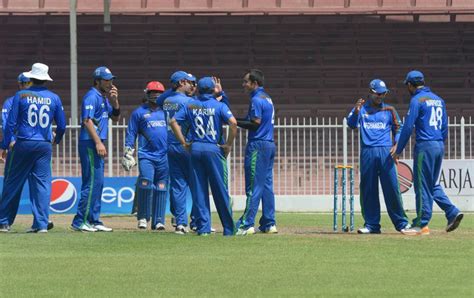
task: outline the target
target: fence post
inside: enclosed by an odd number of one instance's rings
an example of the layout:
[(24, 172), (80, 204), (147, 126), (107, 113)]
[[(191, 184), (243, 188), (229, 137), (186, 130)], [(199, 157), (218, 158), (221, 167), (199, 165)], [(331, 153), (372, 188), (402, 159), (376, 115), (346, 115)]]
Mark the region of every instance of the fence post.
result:
[[(231, 152), (226, 159), (227, 175), (227, 184), (229, 196), (232, 196), (231, 191), (231, 166), (232, 150)], [(229, 132), (230, 130), (228, 126), (226, 129), (226, 142), (229, 136)], [(235, 144), (235, 139), (234, 142)], [(235, 148), (234, 149), (235, 151)]]
[(347, 124), (347, 118), (344, 117), (343, 120), (343, 165), (346, 166), (347, 166), (347, 146), (348, 142), (347, 138), (347, 131), (348, 127)]
[(461, 148), (461, 159), (464, 160), (465, 158), (465, 121), (464, 117), (461, 117), (460, 124), (460, 130)]
[(112, 131), (113, 133), (112, 127), (113, 123), (111, 119), (109, 117), (108, 122), (108, 140), (107, 144), (108, 162), (108, 176), (111, 177), (113, 176), (113, 143), (112, 145), (113, 138)]

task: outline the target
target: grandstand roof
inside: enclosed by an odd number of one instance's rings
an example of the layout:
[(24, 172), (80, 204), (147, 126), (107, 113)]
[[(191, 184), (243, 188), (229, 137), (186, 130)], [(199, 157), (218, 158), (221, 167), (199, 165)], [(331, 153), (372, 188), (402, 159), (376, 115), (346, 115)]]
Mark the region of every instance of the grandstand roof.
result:
[[(133, 14), (186, 15), (219, 14), (226, 15), (297, 14), (339, 15), (347, 14), (403, 15), (410, 14), (459, 15), (474, 14), (474, 0), (468, 0), (110, 0), (110, 9), (112, 14)], [(68, 14), (70, 1), (63, 0), (2, 0), (0, 6), (0, 14)], [(102, 14), (104, 7), (103, 2), (99, 0), (77, 0), (77, 10), (79, 14)]]

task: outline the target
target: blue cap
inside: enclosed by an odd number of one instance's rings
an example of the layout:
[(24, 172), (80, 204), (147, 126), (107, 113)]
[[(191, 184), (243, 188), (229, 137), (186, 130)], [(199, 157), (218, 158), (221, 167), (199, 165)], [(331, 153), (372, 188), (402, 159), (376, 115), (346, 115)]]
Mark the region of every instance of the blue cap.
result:
[(380, 94), (388, 92), (389, 90), (386, 86), (385, 82), (379, 79), (373, 79), (369, 84), (369, 88), (374, 92)]
[(198, 82), (197, 86), (200, 94), (211, 94), (214, 92), (215, 84), (214, 79), (211, 77), (202, 77)]
[(175, 84), (182, 80), (195, 81), (196, 81), (196, 79), (193, 75), (183, 71), (178, 71), (174, 73), (173, 73), (170, 78), (170, 82), (173, 84)]
[(103, 66), (102, 66), (95, 69), (93, 76), (94, 79), (98, 79), (111, 80), (116, 78), (107, 67)]
[(27, 77), (23, 74), (25, 73), (20, 73), (22, 74), (18, 75), (17, 80), (17, 82), (22, 83), (30, 82), (30, 78)]
[(193, 75), (190, 73), (187, 74), (191, 76), (189, 80), (194, 82), (197, 81), (197, 78)]
[(404, 84), (411, 83), (417, 83), (424, 82), (424, 76), (422, 72), (415, 70), (413, 70), (408, 73), (404, 82)]

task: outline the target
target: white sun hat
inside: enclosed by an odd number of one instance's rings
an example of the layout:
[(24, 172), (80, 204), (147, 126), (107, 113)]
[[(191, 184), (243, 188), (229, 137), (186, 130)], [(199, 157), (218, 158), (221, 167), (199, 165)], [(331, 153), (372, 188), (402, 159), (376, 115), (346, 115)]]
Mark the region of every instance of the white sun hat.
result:
[(36, 63), (32, 65), (32, 67), (31, 71), (23, 73), (26, 77), (35, 79), (40, 80), (53, 81), (51, 77), (49, 76), (48, 72), (49, 68), (47, 65), (40, 63)]

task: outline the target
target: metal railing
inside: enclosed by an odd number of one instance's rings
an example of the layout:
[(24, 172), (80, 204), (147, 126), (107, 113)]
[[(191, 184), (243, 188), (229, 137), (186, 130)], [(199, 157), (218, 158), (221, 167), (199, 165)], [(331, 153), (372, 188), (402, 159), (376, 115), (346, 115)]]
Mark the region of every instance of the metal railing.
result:
[[(359, 158), (360, 142), (358, 129), (352, 130), (347, 125), (346, 119), (341, 120), (336, 118), (276, 118), (275, 131), (276, 154), (274, 168), (274, 190), (276, 195), (326, 195), (331, 193), (333, 188), (333, 167), (338, 164), (353, 165), (356, 190), (358, 194), (359, 170)], [(53, 147), (53, 159), (52, 164), (54, 176), (81, 176), (81, 171), (78, 150), (78, 143), (80, 126), (75, 126), (70, 123), (65, 136), (61, 144)], [(473, 159), (473, 136), (474, 124), (471, 116), (467, 119), (463, 118), (451, 117), (445, 153), (445, 159)], [(126, 129), (127, 125), (124, 118), (120, 124), (109, 125), (109, 137), (107, 145), (108, 156), (106, 162), (105, 175), (110, 177), (131, 176), (138, 176), (138, 168), (134, 167), (130, 172), (124, 171), (120, 164), (123, 151)], [(229, 160), (229, 174), (230, 187), (232, 195), (245, 195), (244, 162), (247, 131), (239, 129)], [(400, 158), (410, 159), (412, 155), (413, 141), (411, 140)], [(0, 168), (3, 172), (3, 163)]]

